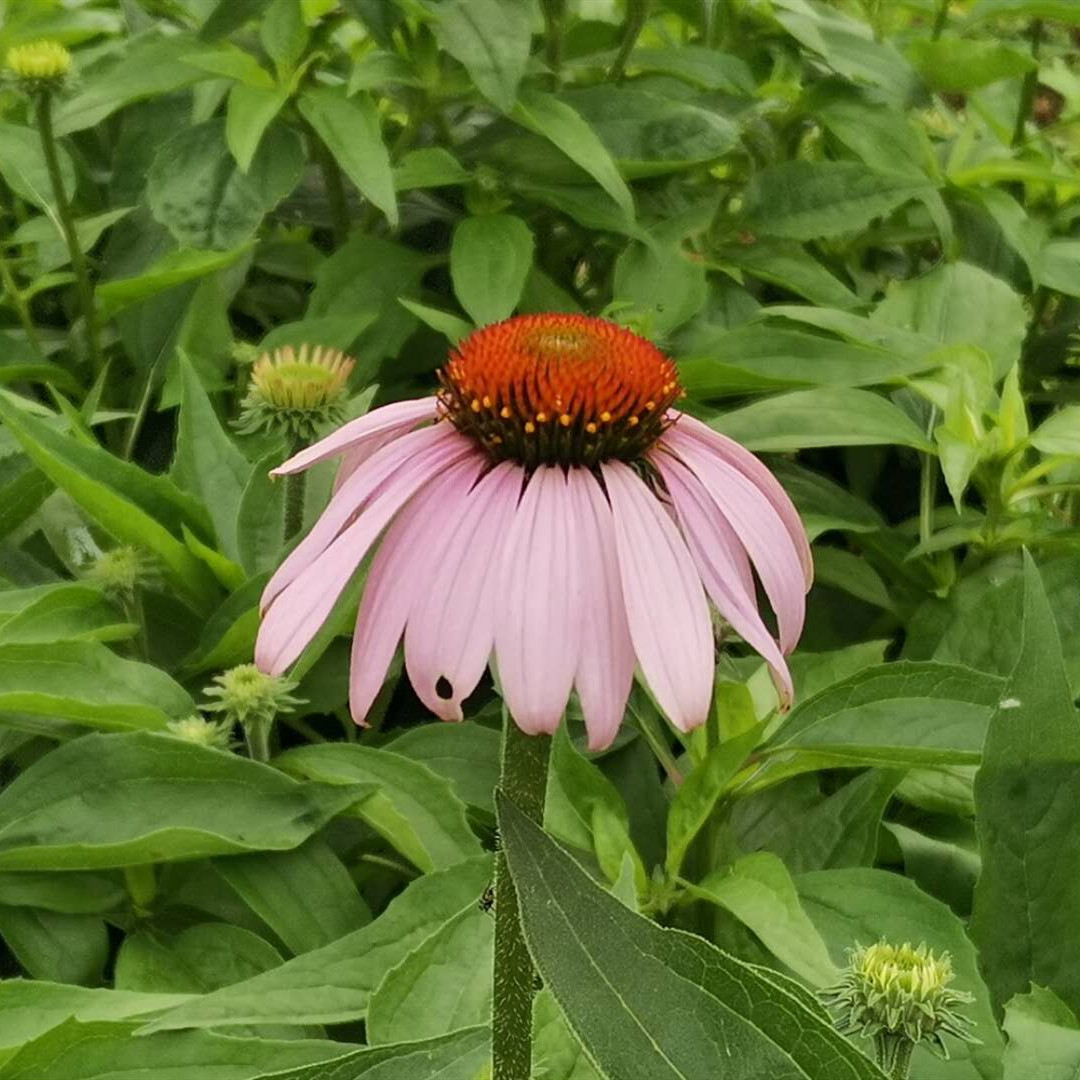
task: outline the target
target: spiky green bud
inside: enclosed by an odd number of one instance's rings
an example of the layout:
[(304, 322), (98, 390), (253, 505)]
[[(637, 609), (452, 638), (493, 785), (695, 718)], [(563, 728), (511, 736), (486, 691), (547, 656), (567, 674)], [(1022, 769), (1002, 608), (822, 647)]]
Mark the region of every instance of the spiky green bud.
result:
[(212, 685), (204, 690), (205, 696), (216, 699), (202, 706), (205, 710), (223, 713), (228, 720), (245, 725), (268, 724), (277, 714), (292, 712), (302, 701), (291, 694), (297, 683), (283, 676), (274, 676), (263, 673), (253, 664), (242, 664), (215, 677)]
[(60, 43), (50, 40), (39, 40), (12, 47), (6, 54), (5, 66), (24, 91), (31, 94), (54, 91), (61, 88), (71, 67), (71, 55)]
[(167, 726), (169, 732), (178, 738), (199, 745), (228, 750), (232, 744), (232, 724), (229, 720), (217, 721), (208, 721), (193, 713), (188, 717), (170, 722)]

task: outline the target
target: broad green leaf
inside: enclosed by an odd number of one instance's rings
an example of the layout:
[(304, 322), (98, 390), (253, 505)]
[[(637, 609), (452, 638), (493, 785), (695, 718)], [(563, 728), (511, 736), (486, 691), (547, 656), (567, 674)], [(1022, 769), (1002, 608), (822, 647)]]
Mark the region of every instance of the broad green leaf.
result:
[(449, 151), (441, 147), (426, 147), (408, 152), (393, 170), (394, 187), (397, 191), (464, 184), (470, 180), (470, 174)]
[(1037, 62), (1030, 54), (993, 41), (947, 36), (935, 41), (923, 38), (914, 41), (907, 47), (907, 55), (929, 86), (939, 92), (967, 92), (1000, 80), (1020, 76), (1038, 67)]
[(218, 872), (247, 905), (270, 927), (291, 952), (298, 955), (329, 944), (370, 921), (371, 915), (346, 867), (322, 839), (314, 837), (293, 850), (221, 859), (213, 863)]
[(0, 1063), (5, 1059), (8, 1049), (35, 1039), (71, 1018), (84, 1022), (121, 1020), (154, 1013), (183, 1003), (189, 996), (176, 994), (148, 994), (106, 989), (96, 989), (16, 978), (0, 980)]
[(706, 108), (624, 83), (618, 86), (604, 84), (566, 91), (560, 98), (589, 124), (626, 176), (633, 178), (666, 173), (695, 166), (721, 157), (737, 144), (738, 128), (714, 108)]
[(763, 237), (751, 243), (726, 246), (717, 252), (715, 258), (718, 263), (732, 266), (751, 276), (780, 287), (804, 297), (813, 303), (841, 308), (853, 307), (860, 303), (859, 298), (798, 242)]
[(977, 0), (971, 12), (971, 18), (980, 20), (984, 19), (1017, 16), (1052, 19), (1076, 25), (1080, 23), (1080, 10), (1069, 0)]
[(533, 1060), (543, 1072), (544, 1080), (603, 1080), (581, 1045), (570, 1031), (559, 1007), (550, 991), (545, 989), (535, 996), (533, 1014)]
[(419, 945), (384, 977), (371, 997), (366, 1018), (366, 1032), (370, 1044), (383, 1044), (427, 1038), (488, 1022), (491, 1015), (494, 917), (475, 904), (462, 911)]
[(547, 139), (593, 177), (620, 208), (624, 222), (632, 223), (634, 219), (633, 197), (604, 144), (585, 120), (572, 107), (550, 94), (531, 90), (521, 95), (512, 117), (523, 126)]
[(823, 387), (769, 397), (710, 420), (710, 425), (755, 451), (785, 451), (822, 446), (901, 445), (932, 452), (933, 446), (914, 422), (888, 399), (868, 391), (841, 387)]
[(241, 172), (225, 140), (225, 120), (215, 119), (183, 130), (161, 145), (147, 175), (147, 198), (155, 218), (167, 227), (177, 241), (186, 247), (227, 251), (243, 244), (254, 234), (264, 215), (295, 188), (305, 164), (300, 139), (294, 130), (278, 123), (268, 128), (246, 173)]
[(117, 989), (157, 993), (205, 993), (243, 980), (280, 965), (283, 959), (271, 944), (253, 932), (228, 923), (208, 922), (191, 925), (173, 936), (151, 928), (137, 929), (126, 936), (116, 957), (114, 979)]
[(285, 1071), (263, 1074), (251, 1080), (362, 1080), (365, 1076), (375, 1080), (470, 1080), (484, 1076), (490, 1059), (490, 1030), (486, 1027), (472, 1027), (428, 1040), (365, 1048), (332, 1061)]
[(183, 61), (211, 74), (223, 76), (254, 88), (271, 89), (275, 86), (273, 78), (252, 54), (227, 42), (218, 47), (188, 53), (183, 56)]
[(327, 743), (296, 748), (281, 755), (276, 762), (287, 771), (329, 784), (375, 785), (378, 790), (355, 806), (354, 811), (422, 870), (442, 869), (479, 853), (480, 847), (466, 820), (464, 804), (457, 798), (449, 784), (422, 765), (391, 751), (356, 745)]
[(527, 70), (531, 39), (529, 10), (514, 0), (446, 0), (429, 8), (434, 17), (435, 34), (441, 48), (464, 65), (477, 89), (500, 110), (508, 113), (514, 107), (519, 85)]
[(1080, 297), (1080, 270), (1077, 265), (1080, 258), (1080, 242), (1070, 239), (1054, 239), (1044, 244), (1037, 255), (1038, 277), (1040, 282), (1057, 291), (1073, 297)]
[(213, 520), (221, 550), (232, 559), (239, 558), (239, 542), (237, 534), (237, 509), (252, 468), (222, 427), (208, 395), (188, 358), (180, 355), (181, 398), (176, 447), (170, 474), (179, 486), (199, 498)]
[(274, 63), (280, 79), (284, 81), (294, 70), (302, 58), (311, 34), (302, 9), (290, 0), (273, 0), (259, 24), (259, 33), (261, 42)]
[(491, 860), (486, 857), (467, 860), (447, 870), (430, 873), (412, 882), (375, 921), (324, 947), (305, 953), (266, 973), (183, 1004), (152, 1022), (146, 1030), (170, 1030), (189, 1027), (227, 1027), (251, 1024), (283, 1024), (338, 1023), (363, 1017), (371, 994), (386, 974), (447, 922), (466, 908), (475, 908), (491, 879)]
[(643, 316), (651, 333), (663, 338), (698, 313), (706, 301), (706, 277), (704, 265), (674, 244), (631, 242), (616, 259), (613, 292), (614, 300), (632, 302), (634, 314)]
[(91, 446), (59, 432), (47, 423), (11, 406), (0, 397), (0, 417), (38, 467), (116, 539), (148, 550), (158, 557), (187, 598), (201, 606), (213, 596), (214, 588), (207, 573), (178, 537), (186, 525), (198, 533), (209, 534), (213, 530), (204, 509), (164, 477), (152, 475), (96, 446)]
[(138, 629), (126, 621), (113, 604), (109, 603), (98, 589), (75, 583), (65, 582), (57, 586), (16, 591), (33, 594), (33, 598), (8, 618), (5, 611), (7, 597), (0, 597), (0, 646), (8, 644), (35, 644), (67, 641), (90, 640), (108, 641), (125, 639)]
[(171, 720), (184, 718), (195, 710), (191, 697), (160, 668), (120, 657), (96, 641), (60, 641), (41, 644), (0, 644), (0, 710), (67, 720), (103, 729), (162, 728)]
[(843, 967), (848, 961), (848, 952), (856, 943), (871, 944), (882, 939), (895, 943), (926, 943), (936, 954), (949, 953), (955, 974), (954, 988), (973, 994), (975, 1001), (961, 1010), (975, 1023), (974, 1033), (981, 1043), (972, 1045), (948, 1038), (950, 1060), (945, 1062), (925, 1049), (916, 1049), (912, 1080), (1000, 1080), (1002, 1041), (991, 1010), (988, 992), (980, 974), (982, 957), (966, 934), (963, 922), (939, 901), (925, 894), (912, 882), (899, 875), (882, 870), (855, 868), (827, 870), (799, 875), (795, 880), (804, 909), (826, 942), (833, 961)]
[(289, 99), (289, 87), (270, 86), (266, 87), (236, 83), (230, 89), (227, 103), (225, 133), (226, 142), (241, 172), (246, 174), (250, 169), (264, 134)]
[(665, 867), (670, 875), (678, 874), (690, 845), (711, 815), (725, 789), (761, 736), (761, 727), (756, 725), (749, 730), (712, 748), (678, 788), (669, 809), (667, 823), (667, 851)]
[[(0, 122), (0, 175), (15, 194), (40, 209), (53, 211), (55, 200), (38, 133), (34, 128)], [(76, 176), (70, 155), (61, 147), (58, 157), (65, 190), (70, 198), (75, 188)]]
[(285, 483), (271, 476), (269, 471), (281, 463), (282, 454), (275, 450), (258, 460), (251, 468), (240, 494), (232, 530), (236, 537), (238, 560), (249, 575), (261, 574), (274, 569), (280, 561), (285, 540), (284, 523)]
[(812, 986), (820, 987), (834, 983), (839, 971), (831, 960), (824, 942), (802, 909), (795, 886), (787, 869), (779, 857), (768, 851), (740, 857), (729, 867), (714, 872), (688, 890), (693, 898), (714, 903), (725, 909), (751, 929), (775, 957)]
[(102, 1021), (86, 1023), (68, 1020), (25, 1045), (0, 1068), (2, 1080), (109, 1080), (120, 1076), (151, 1080), (192, 1080), (196, 1077), (218, 1080), (251, 1080), (272, 1070), (332, 1061), (350, 1049), (350, 1044), (321, 1040), (295, 1040), (238, 1038), (207, 1032), (188, 1032), (135, 1038), (135, 1024)]
[(199, 37), (204, 41), (214, 41), (224, 37), (244, 26), (248, 22), (261, 16), (272, 0), (218, 0), (212, 9), (208, 7), (205, 13), (206, 17), (199, 31)]
[[(29, 219), (12, 234), (12, 242), (35, 244), (35, 263), (42, 272), (70, 265), (70, 255), (64, 234), (57, 220), (48, 215)], [(92, 249), (104, 233), (112, 226), (132, 212), (133, 207), (119, 207), (102, 213), (75, 220), (75, 230), (81, 246), (86, 252)], [(0, 379), (4, 370), (0, 369)]]
[(677, 47), (657, 48), (636, 48), (631, 55), (629, 66), (670, 75), (705, 89), (719, 90), (742, 95), (753, 95), (755, 88), (754, 77), (748, 65), (738, 56), (722, 53), (702, 45), (684, 44)]
[(501, 835), (521, 905), (523, 929), (535, 963), (575, 1033), (603, 1074), (630, 1080), (705, 1080), (716, 1075), (717, 1061), (723, 1061), (726, 1080), (750, 1080), (758, 1077), (880, 1080), (881, 1072), (833, 1029), (815, 1000), (790, 979), (729, 957), (703, 939), (681, 931), (662, 928), (627, 908), (599, 886), (537, 826), (504, 797), (498, 801)]
[(222, 670), (251, 660), (259, 624), (258, 602), (269, 575), (265, 573), (251, 579), (229, 597), (210, 615), (203, 628), (198, 647), (192, 655), (185, 659), (181, 670), (186, 677), (206, 671)]
[(787, 461), (779, 461), (772, 464), (772, 469), (798, 510), (811, 541), (826, 532), (834, 530), (858, 533), (875, 532), (884, 528), (884, 522), (873, 505), (860, 499), (828, 478)]
[(1068, 406), (1053, 414), (1030, 435), (1030, 443), (1043, 453), (1076, 456), (1080, 456), (1080, 406)]
[(763, 752), (774, 755), (796, 750), (810, 754), (814, 759), (836, 765), (978, 763), (991, 716), (1006, 692), (1002, 679), (968, 669), (941, 664), (900, 661), (868, 668), (827, 688), (796, 707)]
[(99, 914), (111, 911), (123, 904), (126, 894), (118, 878), (98, 874), (74, 872), (57, 873), (22, 871), (0, 872), (0, 896), (3, 904), (32, 907), (64, 914)]
[(102, 972), (110, 952), (109, 938), (105, 922), (100, 916), (58, 913), (41, 909), (0, 905), (0, 935), (22, 968), (31, 978), (62, 983), (96, 985), (101, 982)]
[(457, 724), (431, 723), (410, 728), (386, 746), (396, 753), (419, 762), (450, 782), (459, 798), (471, 807), (494, 812), (493, 795), (499, 772), (500, 736), (497, 730), (472, 722)]
[(25, 770), (0, 793), (0, 869), (93, 869), (125, 866), (261, 850), (286, 850), (296, 847), (321, 826), (370, 791), (365, 785), (343, 786), (296, 782), (267, 766), (223, 752), (154, 733), (90, 734), (59, 747)]
[(840, 548), (821, 546), (814, 553), (815, 573), (815, 582), (844, 591), (867, 604), (892, 612), (895, 606), (887, 586), (881, 576), (867, 560), (852, 552)]
[(402, 298), (399, 302), (426, 325), (445, 336), (450, 343), (455, 345), (474, 331), (473, 324), (453, 314), (417, 302)]
[(1080, 901), (1080, 879), (1068, 871), (1080, 841), (1071, 823), (1080, 811), (1080, 725), (1063, 662), (1060, 640), (1039, 571), (1025, 554), (1021, 640), (1012, 677), (999, 708), (990, 721), (981, 767), (975, 782), (976, 819), (983, 870), (976, 888), (971, 933), (980, 951), (981, 963), (997, 1009), (1032, 982), (1056, 992), (1073, 1009), (1080, 1003), (1080, 972), (1070, 961), (1077, 932), (1069, 914)]
[(345, 173), (367, 199), (384, 213), (392, 226), (398, 223), (397, 203), (388, 152), (382, 140), (378, 113), (372, 100), (365, 93), (348, 98), (340, 88), (317, 88), (305, 91), (297, 101), (300, 112), (316, 131)]
[(450, 255), (450, 269), (455, 295), (476, 324), (481, 325), (500, 321), (512, 314), (520, 298), (532, 263), (534, 240), (528, 226), (519, 218), (505, 213), (465, 218), (455, 227)]
[(971, 345), (984, 349), (992, 360), (995, 380), (1003, 378), (1018, 360), (1028, 318), (1020, 296), (1007, 284), (979, 267), (964, 262), (942, 263), (927, 275), (889, 285), (886, 298), (874, 311), (873, 320), (936, 340), (943, 345)]
[(880, 172), (856, 162), (824, 162), (788, 161), (767, 168), (753, 177), (747, 186), (741, 226), (756, 234), (799, 240), (837, 236), (858, 231), (875, 219), (886, 215), (927, 190), (929, 181), (909, 174)]
[(160, 34), (154, 33), (127, 40), (123, 49), (115, 52), (116, 62), (100, 66), (79, 82), (73, 95), (58, 102), (55, 112), (56, 134), (63, 135), (93, 127), (118, 110), (138, 100), (170, 93), (207, 77), (205, 73), (184, 62), (183, 56), (192, 50), (195, 40), (188, 34)]
[(1014, 996), (1006, 1005), (1003, 1027), (1008, 1039), (1004, 1059), (1005, 1071), (1004, 1080), (1069, 1080), (1080, 1072), (1080, 1023), (1070, 1008), (1048, 989), (1033, 985), (1029, 993)]

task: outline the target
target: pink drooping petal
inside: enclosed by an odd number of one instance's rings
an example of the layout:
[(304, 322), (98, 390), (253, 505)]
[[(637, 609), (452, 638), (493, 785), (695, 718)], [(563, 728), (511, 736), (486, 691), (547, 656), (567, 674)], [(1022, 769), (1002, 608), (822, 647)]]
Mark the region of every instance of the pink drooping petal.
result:
[(405, 507), (390, 527), (372, 562), (361, 600), (352, 644), (350, 672), (350, 710), (355, 723), (362, 724), (381, 688), (410, 613), (429, 587), (434, 558), (438, 556), (445, 527), (447, 506), (458, 506), (476, 480), (483, 462), (472, 456), (457, 463), (438, 476)]
[[(371, 546), (411, 497), (445, 467), (445, 461), (435, 455), (408, 460), (380, 489), (379, 495), (351, 524), (280, 592), (263, 616), (256, 644), (255, 657), (259, 668), (271, 674), (281, 674), (295, 661), (329, 615), (341, 593)], [(474, 448), (465, 459), (480, 463), (483, 456)]]
[(345, 424), (328, 436), (290, 458), (272, 471), (272, 475), (284, 475), (302, 471), (321, 461), (362, 445), (365, 440), (396, 430), (407, 431), (423, 420), (435, 420), (437, 399), (430, 397), (397, 402), (383, 406)]
[(754, 584), (746, 554), (739, 540), (695, 475), (672, 454), (661, 451), (651, 453), (650, 459), (659, 472), (674, 504), (680, 525), (695, 565), (708, 594), (719, 612), (732, 626), (769, 664), (783, 709), (789, 707), (793, 696), (792, 680), (784, 657), (761, 618), (757, 608)]
[(389, 432), (363, 440), (360, 444), (344, 452), (332, 485), (332, 494), (336, 494), (357, 469), (384, 448), (407, 432), (398, 427)]
[(582, 614), (582, 643), (575, 676), (575, 683), (583, 712), (591, 751), (609, 747), (620, 727), (633, 681), (634, 657), (619, 574), (611, 509), (598, 482), (588, 468), (570, 468), (567, 479), (577, 524), (580, 593), (578, 599)]
[(698, 441), (744, 474), (762, 493), (778, 514), (796, 549), (804, 575), (806, 591), (812, 586), (814, 569), (809, 541), (796, 508), (778, 480), (758, 458), (734, 440), (714, 430), (698, 419), (672, 410), (670, 414), (678, 418), (677, 427), (670, 429), (669, 434), (682, 433)]
[(354, 474), (340, 487), (309, 532), (279, 566), (265, 588), (260, 603), (264, 612), (289, 584), (327, 548), (358, 513), (364, 509), (368, 500), (375, 501), (381, 496), (383, 484), (420, 470), (426, 476), (454, 461), (476, 452), (474, 443), (446, 423), (401, 435), (371, 457), (364, 469)]
[(748, 476), (725, 457), (712, 451), (700, 441), (673, 428), (668, 430), (661, 439), (662, 446), (675, 452), (696, 476), (719, 510), (735, 531), (750, 557), (777, 617), (781, 650), (787, 655), (793, 650), (801, 634), (805, 615), (805, 579), (798, 551), (773, 504)]
[(501, 600), (497, 593), (496, 570), (503, 540), (515, 512), (524, 479), (524, 470), (515, 463), (503, 462), (486, 475), (474, 489), (464, 494), (456, 505), (446, 505), (444, 520), (446, 540), (428, 585), (409, 616), (405, 632), (405, 659), (410, 681), (423, 703), (443, 720), (462, 720), (461, 702), (474, 690), (486, 667), (493, 647), (496, 609)]
[(503, 694), (510, 712), (519, 727), (530, 734), (553, 733), (564, 712), (572, 684), (581, 643), (576, 521), (563, 471), (557, 466), (541, 466), (533, 473), (503, 541), (495, 623), (495, 650)]
[(612, 509), (620, 575), (630, 634), (639, 664), (655, 699), (675, 726), (684, 732), (706, 721), (710, 705), (714, 670), (714, 642), (706, 596), (687, 547), (670, 515), (634, 471), (622, 462), (612, 461), (601, 466)]

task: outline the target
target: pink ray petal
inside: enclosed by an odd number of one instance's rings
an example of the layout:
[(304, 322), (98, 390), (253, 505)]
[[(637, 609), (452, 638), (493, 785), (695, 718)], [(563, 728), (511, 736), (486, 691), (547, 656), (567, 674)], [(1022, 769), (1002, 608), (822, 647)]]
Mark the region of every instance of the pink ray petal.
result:
[(446, 522), (447, 509), (460, 505), (474, 483), (483, 462), (474, 457), (457, 463), (438, 476), (404, 508), (389, 529), (373, 560), (362, 596), (352, 644), (350, 672), (350, 710), (355, 723), (362, 724), (380, 690), (410, 613), (429, 588), (432, 570), (440, 550)]
[(575, 675), (575, 682), (584, 715), (590, 750), (602, 750), (610, 746), (621, 724), (632, 685), (635, 661), (619, 574), (611, 509), (598, 482), (587, 468), (570, 468), (567, 478), (577, 523), (578, 551), (581, 566), (579, 604), (582, 614), (582, 645)]
[(696, 476), (719, 510), (736, 532), (752, 561), (777, 617), (781, 649), (786, 655), (793, 650), (801, 634), (805, 613), (805, 580), (798, 551), (772, 503), (748, 476), (724, 457), (712, 452), (699, 441), (670, 428), (662, 438), (661, 445), (675, 452)]
[(403, 425), (386, 433), (366, 439), (359, 444), (345, 451), (333, 481), (332, 494), (336, 494), (358, 468), (386, 446), (397, 440), (408, 431)]
[(653, 452), (649, 458), (659, 471), (675, 507), (680, 525), (698, 572), (709, 595), (719, 612), (734, 628), (770, 665), (783, 709), (789, 708), (793, 695), (793, 686), (786, 660), (758, 613), (753, 580), (746, 554), (739, 540), (695, 475), (671, 453)]
[[(341, 593), (371, 546), (399, 511), (417, 491), (446, 465), (439, 457), (427, 456), (413, 459), (385, 482), (379, 497), (320, 554), (284, 588), (263, 616), (256, 644), (256, 664), (269, 674), (280, 674), (294, 662), (329, 615)], [(480, 451), (474, 450), (465, 461), (482, 462)]]
[(503, 462), (486, 475), (475, 488), (462, 498), (459, 508), (446, 507), (446, 540), (428, 585), (409, 616), (405, 633), (405, 658), (410, 681), (423, 703), (443, 720), (462, 720), (461, 703), (475, 688), (487, 665), (493, 645), (497, 597), (494, 578), (502, 541), (514, 515), (524, 479), (524, 470), (517, 463)]
[(814, 569), (810, 545), (799, 514), (779, 481), (757, 457), (734, 440), (716, 431), (701, 421), (686, 414), (678, 414), (671, 410), (678, 418), (678, 425), (669, 432), (680, 432), (698, 441), (744, 474), (766, 497), (781, 519), (796, 548), (805, 579), (806, 591), (812, 586)]
[(264, 612), (289, 584), (329, 546), (369, 500), (376, 501), (381, 495), (382, 485), (399, 475), (408, 475), (419, 470), (427, 476), (449, 463), (476, 451), (474, 443), (449, 425), (440, 425), (401, 435), (371, 457), (366, 468), (350, 477), (333, 496), (314, 526), (279, 566), (265, 588), (260, 603)]
[(621, 582), (631, 638), (641, 669), (657, 702), (679, 730), (687, 731), (705, 722), (710, 707), (714, 669), (714, 647), (711, 622), (705, 594), (686, 545), (666, 509), (631, 468), (615, 460), (601, 466), (612, 509)]
[(576, 550), (577, 533), (575, 516), (561, 467), (540, 466), (531, 478), (503, 541), (495, 629), (495, 650), (503, 693), (510, 712), (519, 727), (530, 734), (555, 732), (564, 711), (572, 685), (581, 639)]
[(290, 458), (272, 471), (272, 475), (283, 475), (302, 471), (323, 460), (338, 455), (363, 443), (366, 439), (384, 434), (395, 429), (406, 430), (425, 420), (436, 420), (437, 397), (429, 397), (397, 402), (380, 407), (342, 426), (328, 436)]

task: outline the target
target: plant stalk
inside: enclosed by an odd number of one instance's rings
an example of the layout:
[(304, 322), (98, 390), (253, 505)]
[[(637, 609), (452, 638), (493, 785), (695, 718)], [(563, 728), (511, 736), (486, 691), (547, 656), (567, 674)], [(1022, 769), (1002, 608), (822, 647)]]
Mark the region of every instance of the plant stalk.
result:
[(28, 342), (41, 359), (46, 359), (37, 328), (33, 321), (25, 297), (19, 288), (17, 282), (6, 258), (0, 249), (0, 285), (5, 293), (10, 296), (12, 305), (23, 328)]
[[(919, 534), (920, 544), (924, 545), (928, 543), (933, 533), (933, 517), (936, 499), (938, 467), (937, 458), (929, 453), (922, 453), (921, 459), (919, 522)], [(937, 407), (932, 405), (927, 426), (927, 436), (932, 439), (937, 417)]]
[(266, 763), (270, 761), (270, 736), (272, 725), (272, 721), (261, 719), (243, 723), (243, 730), (248, 756), (251, 760)]
[(948, 18), (950, 0), (938, 0), (938, 5), (935, 14), (934, 20), (931, 31), (931, 40), (935, 41), (939, 40), (945, 28)]
[[(1024, 141), (1026, 124), (1031, 112), (1038, 83), (1038, 66), (1034, 70), (1027, 72), (1023, 81), (1017, 115), (1011, 142), (1012, 147), (1019, 147)], [(1031, 25), (1030, 37), (1032, 59), (1038, 59), (1042, 37), (1043, 24), (1041, 19), (1034, 19)]]
[(52, 98), (50, 92), (41, 92), (37, 98), (37, 120), (42, 149), (50, 179), (59, 219), (71, 260), (84, 323), (84, 331), (88, 356), (95, 376), (99, 374), (103, 365), (94, 302), (94, 295), (87, 262), (78, 238), (70, 203), (64, 189), (52, 119)]
[(647, 21), (651, 0), (628, 0), (627, 14), (622, 29), (622, 38), (618, 52), (608, 74), (608, 81), (617, 82), (622, 79), (634, 47)]
[[(494, 990), (492, 1036), (493, 1064), (492, 1080), (528, 1080), (531, 1075), (532, 1013), (535, 974), (521, 928), (517, 895), (504, 852), (497, 853), (495, 877), (495, 919)], [(521, 732), (504, 707), (504, 728), (500, 777), (500, 790), (537, 824), (542, 824), (551, 744), (550, 736), (531, 736)]]
[(329, 148), (313, 127), (308, 126), (310, 144), (313, 156), (317, 162), (323, 180), (330, 212), (334, 242), (339, 247), (345, 243), (348, 238), (350, 225), (348, 207), (341, 171)]
[[(301, 531), (303, 525), (306, 483), (306, 472), (301, 471), (287, 476), (285, 480), (284, 538), (286, 544)], [(294, 456), (306, 447), (303, 439), (297, 439), (289, 456)]]

